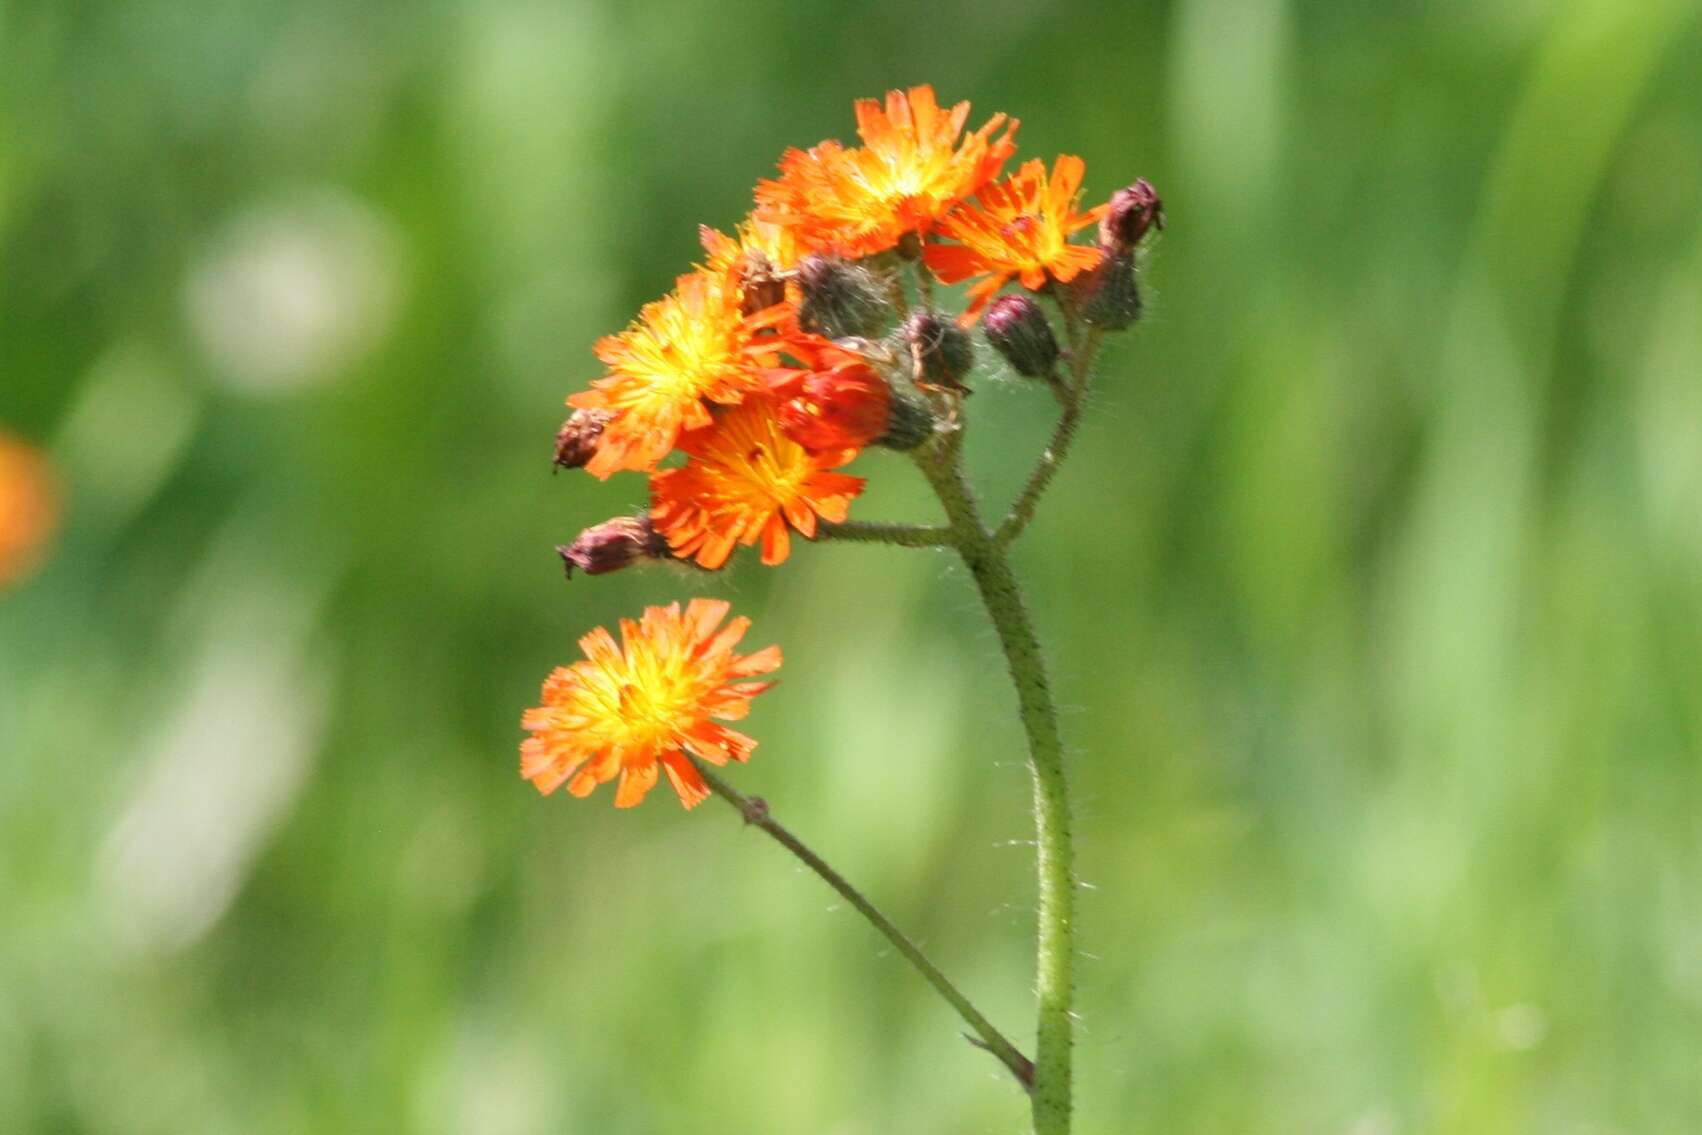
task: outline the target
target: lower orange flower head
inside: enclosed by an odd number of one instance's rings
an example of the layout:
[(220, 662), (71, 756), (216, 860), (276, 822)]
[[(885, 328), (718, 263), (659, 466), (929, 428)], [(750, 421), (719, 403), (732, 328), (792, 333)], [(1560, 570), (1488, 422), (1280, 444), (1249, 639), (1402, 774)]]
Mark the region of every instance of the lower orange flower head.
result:
[(750, 624), (743, 616), (723, 625), (731, 605), (721, 600), (693, 599), (682, 613), (678, 603), (646, 609), (640, 621), (622, 620), (620, 645), (605, 628), (597, 628), (579, 640), (586, 659), (554, 671), (542, 686), (542, 705), (525, 711), (521, 726), (533, 734), (520, 748), (520, 773), (546, 795), (565, 783), (574, 796), (587, 796), (598, 784), (619, 778), (614, 805), (624, 808), (639, 804), (664, 772), (685, 808), (705, 800), (710, 790), (686, 753), (718, 765), (747, 760), (756, 741), (716, 722), (741, 720), (748, 713), (750, 700), (773, 683), (739, 681), (775, 671), (782, 662), (777, 645), (743, 656), (733, 651)]
[(707, 424), (711, 418), (705, 403), (735, 404), (759, 386), (756, 364), (769, 357), (757, 332), (780, 316), (747, 318), (741, 307), (741, 295), (734, 275), (706, 270), (680, 277), (673, 294), (645, 306), (631, 328), (597, 342), (596, 355), (610, 368), (608, 376), (593, 382), (590, 390), (569, 397), (568, 404), (580, 409), (604, 411), (612, 415), (597, 440), (595, 452), (584, 467), (602, 480), (621, 469), (650, 470), (672, 449), (681, 431)]
[(888, 92), (884, 103), (868, 98), (854, 104), (863, 147), (849, 149), (829, 140), (807, 151), (789, 150), (780, 161), (780, 178), (761, 182), (757, 188), (758, 216), (797, 231), (801, 242), (810, 249), (855, 259), (893, 248), (907, 232), (925, 233), (946, 212), (987, 183), (1014, 152), (1016, 122), (999, 113), (972, 134), (962, 136), (971, 105), (963, 101), (947, 110), (939, 106), (932, 86), (924, 85)]
[(812, 452), (787, 436), (781, 428), (772, 399), (754, 397), (716, 416), (713, 425), (682, 435), (680, 447), (689, 457), (685, 466), (656, 472), (651, 479), (651, 520), (680, 558), (695, 558), (700, 566), (712, 570), (723, 566), (736, 545), (762, 544), (762, 563), (772, 565), (785, 561), (790, 551), (788, 526), (813, 539), (818, 518), (840, 523), (864, 484), (862, 478), (828, 471), (852, 460), (856, 449)]
[(1065, 283), (1099, 263), (1103, 253), (1096, 247), (1069, 244), (1069, 235), (1098, 221), (1104, 206), (1084, 212), (1075, 211), (1085, 165), (1078, 156), (1059, 156), (1049, 180), (1041, 160), (1026, 161), (1009, 180), (982, 188), (975, 203), (965, 204), (945, 219), (938, 234), (960, 242), (956, 245), (929, 245), (924, 252), (925, 263), (946, 284), (980, 276), (988, 277), (969, 288), (970, 303), (961, 322), (971, 324), (1006, 282), (1014, 276), (1030, 291), (1043, 287), (1049, 278)]
[(0, 588), (19, 582), (37, 566), (43, 548), (57, 527), (59, 517), (58, 494), (46, 461), (35, 448), (0, 433)]
[(890, 416), (891, 390), (885, 379), (875, 371), (864, 356), (819, 336), (800, 334), (789, 339), (785, 353), (802, 364), (800, 368), (775, 368), (765, 376), (769, 392), (780, 401), (776, 412), (782, 432), (812, 452), (863, 448), (886, 434)]

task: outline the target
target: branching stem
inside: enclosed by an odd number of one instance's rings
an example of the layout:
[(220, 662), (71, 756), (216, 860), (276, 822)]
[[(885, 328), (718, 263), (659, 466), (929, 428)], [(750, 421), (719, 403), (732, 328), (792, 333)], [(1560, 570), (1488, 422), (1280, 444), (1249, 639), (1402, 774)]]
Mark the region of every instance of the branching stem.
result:
[(740, 793), (701, 760), (692, 759), (714, 793), (738, 810), (747, 823), (761, 829), (833, 888), (887, 939), (955, 1009), (974, 1033), (967, 1038), (999, 1059), (1026, 1090), (1033, 1092), (1034, 1064), (998, 1031), (904, 933), (838, 872), (770, 815), (766, 801)]
[(955, 545), (970, 572), (999, 637), (1016, 688), (1020, 715), (1028, 741), (1037, 839), (1038, 919), (1036, 984), (1038, 1015), (1032, 1114), (1035, 1135), (1069, 1135), (1072, 1104), (1074, 877), (1069, 805), (1060, 730), (1040, 647), (1002, 543), (984, 525), (962, 468), (961, 433), (955, 433), (918, 453), (917, 462), (943, 504), (955, 535)]

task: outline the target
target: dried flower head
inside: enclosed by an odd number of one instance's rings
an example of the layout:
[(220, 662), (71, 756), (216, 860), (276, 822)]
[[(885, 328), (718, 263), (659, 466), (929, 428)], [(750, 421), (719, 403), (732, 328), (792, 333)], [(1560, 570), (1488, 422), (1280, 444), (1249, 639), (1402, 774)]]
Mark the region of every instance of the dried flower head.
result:
[(654, 528), (646, 512), (633, 516), (617, 517), (586, 529), (569, 545), (558, 547), (558, 554), (562, 557), (566, 573), (570, 578), (575, 568), (587, 575), (599, 575), (623, 569), (645, 559), (667, 559), (671, 555), (667, 542)]
[(1102, 255), (1099, 248), (1070, 244), (1069, 235), (1097, 222), (1105, 206), (1082, 212), (1075, 211), (1085, 165), (1078, 156), (1059, 156), (1048, 180), (1043, 161), (1029, 160), (1008, 181), (983, 188), (976, 201), (953, 212), (940, 227), (941, 235), (960, 242), (956, 245), (930, 244), (924, 251), (925, 262), (946, 284), (985, 276), (968, 290), (971, 302), (961, 322), (971, 324), (1008, 280), (1015, 276), (1026, 289), (1038, 290), (1050, 280), (1065, 282), (1098, 264)]
[(578, 409), (574, 411), (559, 430), (556, 439), (554, 464), (556, 468), (581, 468), (596, 454), (599, 440), (605, 428), (615, 415), (607, 410)]
[(739, 225), (736, 236), (731, 237), (707, 226), (699, 226), (700, 240), (708, 257), (706, 269), (712, 275), (733, 277), (739, 291), (741, 312), (751, 316), (787, 301), (792, 292), (788, 290), (786, 277), (797, 265), (803, 253), (793, 232), (785, 227), (751, 217)]
[(748, 759), (756, 741), (717, 722), (738, 721), (747, 715), (750, 701), (773, 683), (740, 681), (777, 670), (782, 659), (777, 645), (743, 656), (733, 651), (750, 624), (743, 616), (723, 625), (731, 605), (721, 600), (693, 599), (682, 614), (679, 604), (646, 608), (640, 621), (620, 620), (621, 644), (601, 626), (579, 640), (586, 659), (555, 670), (543, 684), (540, 706), (525, 711), (521, 726), (532, 734), (520, 747), (520, 773), (546, 795), (565, 783), (571, 795), (586, 796), (599, 784), (619, 778), (614, 805), (624, 808), (638, 804), (664, 773), (687, 809), (706, 798), (710, 790), (686, 753), (718, 765)]
[(43, 548), (57, 527), (59, 518), (58, 492), (46, 460), (34, 447), (0, 433), (0, 587), (18, 583), (37, 566)]
[(682, 436), (680, 447), (689, 456), (685, 466), (656, 472), (651, 479), (652, 519), (679, 558), (694, 558), (700, 566), (712, 570), (722, 567), (736, 545), (761, 543), (763, 564), (783, 563), (790, 551), (788, 525), (807, 538), (814, 538), (818, 518), (837, 523), (845, 520), (849, 505), (865, 485), (860, 477), (830, 472), (854, 458), (856, 449), (811, 452), (782, 431), (772, 399), (755, 397), (716, 416), (711, 425)]
[(948, 110), (940, 108), (931, 85), (887, 93), (884, 106), (874, 99), (858, 100), (855, 107), (862, 147), (850, 149), (828, 140), (806, 151), (790, 150), (779, 161), (780, 178), (758, 184), (758, 216), (795, 230), (806, 247), (855, 259), (891, 249), (907, 234), (927, 232), (955, 205), (985, 185), (1015, 151), (1013, 135), (1018, 123), (998, 113), (973, 134), (961, 137), (971, 106), (963, 101)]

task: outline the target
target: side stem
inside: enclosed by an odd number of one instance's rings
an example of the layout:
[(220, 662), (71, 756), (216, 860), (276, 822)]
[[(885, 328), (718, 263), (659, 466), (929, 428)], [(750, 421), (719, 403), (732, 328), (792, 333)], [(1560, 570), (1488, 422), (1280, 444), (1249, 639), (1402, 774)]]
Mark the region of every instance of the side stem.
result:
[(740, 793), (703, 762), (693, 758), (694, 763), (714, 793), (736, 808), (748, 823), (761, 829), (825, 881), (871, 923), (901, 953), (961, 1016), (975, 1034), (966, 1038), (1000, 1060), (1027, 1091), (1034, 1091), (1034, 1064), (998, 1031), (902, 931), (839, 873), (770, 815), (765, 800)]
[(1037, 976), (1038, 1025), (1032, 1104), (1034, 1135), (1069, 1135), (1072, 1100), (1074, 882), (1069, 804), (1060, 730), (1040, 648), (1015, 576), (999, 540), (983, 523), (962, 469), (960, 433), (918, 454), (918, 463), (943, 504), (955, 535), (955, 544), (970, 572), (999, 637), (1016, 688), (1020, 715), (1028, 740), (1037, 840), (1038, 905)]

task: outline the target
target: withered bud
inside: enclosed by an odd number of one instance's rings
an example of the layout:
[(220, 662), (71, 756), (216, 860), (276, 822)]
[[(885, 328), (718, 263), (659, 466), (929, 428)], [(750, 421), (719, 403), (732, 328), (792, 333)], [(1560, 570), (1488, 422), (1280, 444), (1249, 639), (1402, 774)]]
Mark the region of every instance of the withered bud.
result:
[(988, 341), (1007, 361), (1018, 374), (1032, 378), (1046, 378), (1052, 374), (1060, 354), (1058, 342), (1046, 316), (1037, 304), (1026, 295), (1008, 294), (994, 301), (983, 318), (983, 332)]
[(1150, 228), (1163, 229), (1164, 221), (1162, 202), (1152, 184), (1143, 178), (1113, 193), (1099, 227), (1100, 246), (1111, 256), (1129, 252), (1135, 247)]
[(554, 464), (556, 468), (578, 468), (583, 466), (594, 456), (601, 434), (614, 416), (611, 412), (597, 409), (577, 409), (557, 432)]
[(969, 335), (948, 316), (933, 310), (916, 310), (904, 322), (901, 331), (905, 349), (913, 368), (914, 379), (919, 385), (938, 387), (962, 393), (969, 393), (965, 380), (973, 363), (973, 345)]
[(1108, 331), (1122, 330), (1135, 322), (1142, 310), (1142, 303), (1136, 279), (1133, 249), (1114, 254), (1108, 253), (1097, 267), (1076, 277), (1070, 286), (1080, 317), (1089, 325)]
[(671, 554), (666, 538), (653, 527), (647, 513), (642, 512), (634, 516), (615, 518), (586, 529), (569, 545), (558, 547), (558, 554), (562, 557), (566, 574), (570, 579), (576, 567), (587, 575), (598, 575), (622, 569), (642, 559), (667, 559)]
[(798, 318), (805, 329), (828, 338), (876, 336), (887, 325), (892, 315), (892, 309), (879, 283), (868, 269), (833, 257), (811, 255), (801, 262), (796, 273), (802, 297)]
[(753, 251), (747, 255), (741, 267), (739, 280), (741, 291), (741, 312), (748, 317), (784, 301), (786, 297), (785, 280), (761, 251)]
[(894, 389), (891, 393), (886, 431), (876, 439), (875, 444), (900, 451), (915, 449), (932, 438), (937, 428), (937, 418), (924, 399), (913, 394)]

